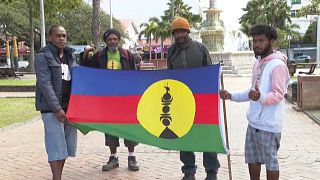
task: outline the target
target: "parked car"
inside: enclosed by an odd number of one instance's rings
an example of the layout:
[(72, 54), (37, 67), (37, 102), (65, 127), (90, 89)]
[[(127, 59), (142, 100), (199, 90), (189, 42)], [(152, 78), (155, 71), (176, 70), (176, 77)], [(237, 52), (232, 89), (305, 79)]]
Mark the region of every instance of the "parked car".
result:
[(297, 56), (292, 60), (289, 62), (293, 63), (307, 63), (311, 61), (311, 57), (307, 55), (299, 55), (301, 56)]

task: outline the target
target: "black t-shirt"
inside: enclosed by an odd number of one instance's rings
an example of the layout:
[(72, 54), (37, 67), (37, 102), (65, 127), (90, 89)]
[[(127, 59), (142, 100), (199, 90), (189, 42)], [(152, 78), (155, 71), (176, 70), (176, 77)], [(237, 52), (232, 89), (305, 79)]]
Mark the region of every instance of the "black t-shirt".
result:
[(60, 57), (62, 73), (62, 78), (61, 95), (62, 96), (61, 103), (62, 109), (67, 110), (70, 97), (71, 91), (71, 74), (69, 66), (69, 63), (66, 57), (64, 55), (61, 59)]

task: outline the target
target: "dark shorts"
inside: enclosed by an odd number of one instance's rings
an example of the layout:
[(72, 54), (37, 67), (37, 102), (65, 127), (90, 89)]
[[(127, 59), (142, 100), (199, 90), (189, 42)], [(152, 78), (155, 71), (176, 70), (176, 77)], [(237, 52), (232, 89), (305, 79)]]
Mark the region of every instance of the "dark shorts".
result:
[[(105, 145), (111, 147), (118, 147), (120, 146), (119, 142), (119, 138), (108, 134), (105, 134)], [(124, 139), (125, 148), (126, 147), (135, 146), (139, 144), (139, 143)]]
[(281, 133), (274, 133), (256, 129), (248, 125), (246, 136), (245, 147), (245, 162), (249, 164), (256, 163), (266, 164), (265, 165), (267, 170), (272, 171), (278, 171), (279, 169), (278, 158), (277, 152), (280, 146)]

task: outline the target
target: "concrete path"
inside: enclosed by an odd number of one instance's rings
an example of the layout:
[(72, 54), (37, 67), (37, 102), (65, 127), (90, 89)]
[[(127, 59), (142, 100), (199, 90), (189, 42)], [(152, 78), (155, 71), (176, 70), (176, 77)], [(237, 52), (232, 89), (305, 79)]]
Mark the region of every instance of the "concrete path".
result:
[[(163, 180), (174, 180), (181, 179), (182, 175), (180, 168), (182, 164), (179, 160), (179, 153), (176, 151), (168, 151), (145, 145), (140, 144), (136, 149), (136, 154), (138, 162), (140, 166), (140, 171), (136, 172), (130, 172), (127, 168), (127, 151), (123, 146), (123, 142), (119, 151), (120, 168), (114, 170), (110, 172), (101, 172), (101, 166), (107, 161), (109, 154), (108, 150), (104, 145), (104, 134), (97, 132), (91, 132), (85, 136), (79, 133), (78, 142), (78, 154), (76, 158), (69, 158), (66, 162), (63, 174), (63, 179), (86, 180), (100, 180), (110, 179), (133, 180), (137, 179), (150, 180), (158, 179)], [(280, 179), (285, 180), (317, 180), (320, 176), (320, 126), (303, 113), (295, 111), (290, 103), (286, 102), (284, 110), (285, 112), (285, 120), (279, 153), (280, 161)], [(36, 119), (23, 124), (5, 128), (0, 130), (0, 179), (5, 180), (28, 179), (51, 179), (51, 174), (44, 146), (43, 131), (43, 122), (37, 118)], [(249, 180), (247, 166), (244, 162), (244, 143), (247, 121), (245, 117), (245, 113), (248, 107), (248, 103), (239, 103), (227, 102), (228, 125), (231, 153), (232, 169), (233, 179), (238, 180)], [(225, 88), (231, 91), (240, 91), (249, 86), (249, 77), (225, 77)], [(224, 180), (228, 179), (228, 168), (226, 155), (219, 155), (221, 166), (218, 176), (220, 180)], [(197, 153), (197, 160), (198, 170), (196, 176), (197, 179), (205, 179), (205, 174), (202, 164), (202, 158), (201, 153)], [(261, 179), (265, 179), (265, 169), (263, 165)]]

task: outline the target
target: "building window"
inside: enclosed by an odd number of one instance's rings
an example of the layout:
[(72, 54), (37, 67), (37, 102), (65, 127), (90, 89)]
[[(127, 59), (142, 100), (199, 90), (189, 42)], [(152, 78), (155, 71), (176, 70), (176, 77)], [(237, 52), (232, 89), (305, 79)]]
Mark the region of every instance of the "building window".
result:
[(301, 0), (291, 0), (291, 4), (301, 4)]
[(299, 10), (291, 10), (291, 17), (298, 17)]

